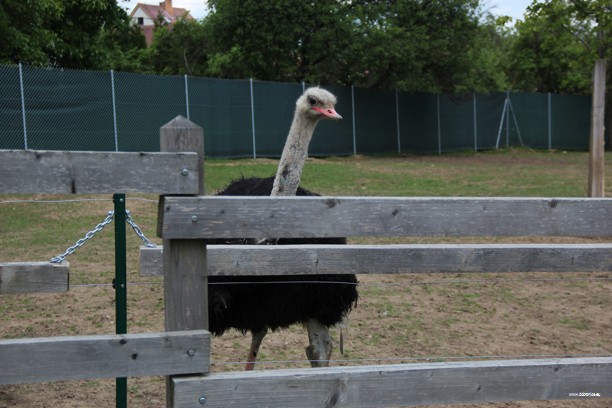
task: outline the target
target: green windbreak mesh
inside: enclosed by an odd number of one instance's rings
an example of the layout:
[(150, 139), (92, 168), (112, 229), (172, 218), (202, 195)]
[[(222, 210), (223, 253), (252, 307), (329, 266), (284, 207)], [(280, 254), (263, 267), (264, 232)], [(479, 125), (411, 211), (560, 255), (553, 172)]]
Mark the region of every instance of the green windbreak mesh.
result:
[(190, 120), (203, 127), (205, 139), (205, 153), (207, 157), (222, 157), (226, 158), (247, 157), (253, 157), (253, 144), (250, 88), (248, 80), (238, 81), (232, 81), (216, 79), (194, 78), (188, 78)]
[(444, 95), (440, 95), (439, 99), (440, 105), (440, 132), (441, 148), (443, 152), (447, 152), (461, 150), (466, 150), (466, 147), (473, 147), (476, 141), (474, 122), (474, 103), (472, 95), (457, 96), (452, 99)]
[(25, 104), (28, 148), (40, 150), (115, 150), (112, 103), (111, 80), (109, 72), (46, 70), (23, 67), (24, 106)]
[(438, 142), (437, 107), (437, 96), (432, 94), (418, 93), (400, 93), (398, 97), (401, 151), (405, 151), (429, 153), (437, 153), (439, 144)]
[(496, 145), (502, 113), (503, 113), (506, 94), (502, 93), (495, 93), (486, 95), (476, 95), (476, 127), (477, 129), (476, 150), (483, 150), (494, 149)]
[(5, 149), (25, 149), (23, 125), (20, 81), (18, 67), (12, 67), (0, 66), (0, 122), (3, 126), (0, 126), (0, 148)]
[(179, 115), (186, 117), (186, 97), (184, 77), (142, 75), (122, 72), (114, 72), (115, 85), (119, 151), (159, 151), (159, 128)]
[(337, 97), (336, 111), (344, 118), (340, 121), (321, 120), (317, 125), (309, 149), (309, 156), (353, 155), (353, 138), (352, 127), (353, 120), (351, 98), (351, 88), (347, 87), (330, 86), (323, 87), (333, 93)]
[[(510, 133), (510, 145), (517, 145), (521, 142), (518, 138), (517, 126), (520, 133), (523, 143), (530, 147), (539, 148), (548, 148), (548, 136), (547, 95), (543, 94), (510, 93), (511, 109), (509, 117)], [(505, 132), (505, 126), (502, 135), (502, 140), (507, 140), (508, 138)], [(503, 142), (504, 146), (508, 143)]]
[[(257, 81), (147, 75), (121, 72), (97, 72), (26, 67), (12, 66), (0, 66), (0, 149), (123, 151), (159, 151), (159, 128), (181, 114), (204, 128), (207, 157), (279, 157), (291, 124), (297, 99), (309, 85)], [(396, 152), (441, 153), (462, 150), (479, 150), (518, 145), (535, 148), (588, 149), (591, 97), (580, 96), (522, 93), (501, 93), (455, 96), (375, 90), (338, 86), (325, 87), (337, 96), (337, 110), (345, 119), (339, 122), (322, 121), (318, 124), (310, 146), (310, 156), (321, 156)]]
[(295, 102), (302, 93), (303, 88), (302, 84), (289, 84), (270, 82), (253, 81), (254, 119), (255, 117), (256, 151), (257, 157), (279, 157), (281, 153), (290, 128), (295, 106)]
[(398, 152), (397, 124), (395, 104), (396, 96), (394, 91), (383, 91), (358, 88), (354, 88), (355, 102), (356, 149), (358, 154), (363, 154), (379, 152)]
[(589, 96), (551, 95), (551, 134), (553, 148), (559, 149), (588, 150), (589, 147), (591, 98)]

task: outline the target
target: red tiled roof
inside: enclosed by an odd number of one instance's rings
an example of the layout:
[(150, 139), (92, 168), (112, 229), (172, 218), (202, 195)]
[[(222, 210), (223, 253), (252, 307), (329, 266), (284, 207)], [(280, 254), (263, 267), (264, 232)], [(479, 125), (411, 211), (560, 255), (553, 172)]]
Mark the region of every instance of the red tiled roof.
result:
[[(129, 16), (133, 17), (134, 13), (140, 8), (149, 18), (156, 20), (160, 14), (168, 24), (170, 29), (172, 28), (172, 24), (181, 17), (183, 17), (188, 20), (194, 20), (187, 9), (172, 7), (172, 15), (166, 10), (165, 3), (163, 2), (158, 5), (154, 5), (138, 3)], [(152, 42), (153, 38), (154, 25), (139, 25), (145, 37), (147, 46), (150, 46)]]
[(191, 21), (193, 18), (187, 9), (181, 8), (172, 7), (173, 15), (170, 14), (166, 9), (163, 2), (159, 5), (154, 5), (138, 3), (134, 9), (130, 14), (131, 17), (139, 7), (149, 18), (154, 20), (161, 14), (164, 19), (169, 22), (173, 22), (182, 16)]

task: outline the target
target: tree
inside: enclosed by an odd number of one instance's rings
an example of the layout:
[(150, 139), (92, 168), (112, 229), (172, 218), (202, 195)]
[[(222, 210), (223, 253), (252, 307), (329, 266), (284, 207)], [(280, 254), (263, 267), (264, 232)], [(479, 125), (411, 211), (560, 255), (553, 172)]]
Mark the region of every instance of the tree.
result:
[[(488, 33), (479, 27), (480, 8), (478, 0), (407, 0), (398, 2), (385, 0), (367, 0), (306, 2), (298, 0), (284, 0), (273, 2), (264, 2), (253, 0), (210, 0), (211, 12), (203, 24), (207, 29), (212, 50), (209, 61), (209, 73), (215, 76), (238, 78), (252, 77), (264, 80), (321, 82), (379, 88), (398, 88), (408, 90), (448, 92), (482, 89), (491, 85), (497, 86), (504, 80), (495, 69), (478, 69), (476, 64), (494, 63), (495, 57), (479, 54), (483, 46), (491, 43)], [(477, 79), (469, 78), (470, 73), (476, 73)]]
[(281, 0), (273, 2), (263, 2), (255, 0), (210, 0), (211, 11), (204, 23), (214, 46), (210, 57), (209, 72), (215, 76), (238, 78), (254, 77), (261, 80), (318, 82), (322, 81), (341, 82), (337, 72), (343, 72), (342, 61), (343, 49), (349, 45), (351, 40), (348, 25), (350, 21), (347, 12), (348, 3), (336, 1), (307, 2), (296, 0)]
[(36, 1), (4, 0), (0, 4), (0, 34), (3, 40), (0, 44), (0, 63), (16, 63), (20, 62), (32, 65), (72, 68), (96, 69), (107, 64), (108, 58), (112, 51), (104, 47), (110, 45), (103, 40), (103, 31), (110, 35), (119, 29), (128, 34), (129, 20), (126, 13), (117, 4), (116, 0), (40, 0)]
[(157, 23), (154, 32), (153, 42), (147, 53), (149, 62), (155, 72), (163, 74), (175, 74), (201, 76), (207, 75), (208, 64), (209, 43), (205, 29), (201, 23), (195, 20), (188, 20), (181, 17), (171, 26)]
[(589, 173), (588, 190), (589, 196), (595, 196), (599, 197), (604, 195), (604, 113), (605, 99), (606, 57), (612, 50), (612, 5), (609, 0), (548, 0), (543, 3), (533, 2), (529, 9), (533, 17), (550, 24), (558, 35), (565, 33), (565, 38), (572, 37), (582, 45), (583, 49), (586, 53), (586, 59), (593, 68), (592, 94), (593, 98), (591, 120)]
[(573, 23), (570, 15), (564, 12), (566, 4), (550, 4), (548, 12), (543, 12), (540, 4), (528, 8), (525, 20), (516, 22), (516, 37), (511, 47), (508, 74), (512, 83), (512, 88), (524, 91), (535, 92), (568, 93), (572, 94), (589, 92), (591, 57), (579, 39), (568, 29)]

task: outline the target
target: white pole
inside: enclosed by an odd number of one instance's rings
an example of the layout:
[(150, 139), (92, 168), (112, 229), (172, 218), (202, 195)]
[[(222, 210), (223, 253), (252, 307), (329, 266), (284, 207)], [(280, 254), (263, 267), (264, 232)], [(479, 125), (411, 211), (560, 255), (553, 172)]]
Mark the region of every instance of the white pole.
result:
[(401, 153), (401, 140), (400, 127), (399, 106), (398, 91), (396, 87), (395, 91), (395, 95), (396, 113), (396, 118), (397, 138), (397, 143), (398, 153)]
[(355, 110), (355, 102), (354, 91), (354, 87), (355, 86), (351, 85), (351, 89), (352, 109), (352, 122), (353, 142), (353, 154), (357, 156), (356, 135), (356, 131)]
[(442, 154), (441, 137), (441, 131), (440, 110), (440, 97), (438, 93), (437, 96), (437, 123), (438, 143), (438, 154), (440, 155)]
[(253, 81), (252, 77), (251, 79), (250, 77), (250, 92), (251, 114), (252, 136), (253, 156), (254, 160), (255, 159), (257, 158), (256, 153), (256, 138), (255, 131), (254, 102)]
[(508, 103), (508, 99), (505, 99), (504, 102), (501, 118), (500, 123), (498, 128), (498, 132), (496, 142), (496, 147), (494, 148), (498, 149), (499, 147), (501, 137), (501, 133), (503, 128), (504, 118), (505, 117)]
[(473, 117), (474, 137), (474, 151), (476, 152), (478, 151), (477, 138), (477, 112), (476, 97), (474, 93), (473, 95)]
[(188, 83), (188, 78), (186, 74), (185, 73), (184, 78), (185, 93), (186, 107), (186, 111), (187, 119), (190, 120), (189, 100)]
[(548, 96), (548, 146), (549, 150), (552, 150), (552, 131), (551, 110), (551, 94), (549, 91)]
[(114, 72), (112, 69), (110, 70), (111, 78), (112, 101), (113, 115), (114, 135), (115, 147), (115, 151), (117, 152), (119, 151), (118, 146), (118, 140), (117, 123), (116, 108), (115, 89)]
[(28, 150), (27, 134), (26, 117), (25, 108), (24, 89), (23, 76), (22, 65), (23, 64), (19, 63), (19, 70), (20, 86), (21, 98), (22, 116), (22, 120), (24, 136), (24, 150)]
[(509, 119), (510, 121), (509, 114), (509, 106), (510, 102), (509, 91), (507, 91), (507, 95), (506, 100), (507, 100), (506, 107), (508, 110), (507, 114), (506, 115), (506, 145), (507, 149), (509, 147), (510, 131), (510, 124)]

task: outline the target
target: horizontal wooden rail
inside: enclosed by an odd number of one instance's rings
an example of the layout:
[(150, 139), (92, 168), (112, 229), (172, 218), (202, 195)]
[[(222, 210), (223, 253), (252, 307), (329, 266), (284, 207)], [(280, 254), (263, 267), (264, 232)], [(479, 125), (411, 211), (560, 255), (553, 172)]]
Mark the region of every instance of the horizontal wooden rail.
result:
[[(380, 366), (339, 367), (303, 370), (282, 370), (220, 373), (202, 377), (174, 378), (174, 408), (198, 406), (198, 401), (205, 401), (206, 408), (225, 407), (231, 406), (235, 408), (261, 406), (272, 408), (319, 407), (338, 407), (365, 408), (460, 403), (474, 403), (502, 401), (612, 398), (612, 357), (592, 358), (519, 360), (392, 365)], [(579, 396), (586, 391), (594, 396)]]
[(562, 198), (558, 199), (536, 198), (465, 198), (419, 197), (410, 198), (386, 197), (212, 197), (199, 196), (195, 197), (166, 197), (163, 206), (160, 235), (165, 239), (247, 238), (271, 238), (385, 236), (610, 236), (612, 232), (612, 198)]
[[(400, 273), (473, 272), (588, 272), (612, 270), (612, 244), (417, 244), (413, 245), (254, 245), (207, 245), (207, 269), (209, 275), (268, 275), (354, 273), (387, 274)], [(162, 276), (163, 247), (149, 248), (142, 246), (140, 250), (140, 275), (145, 276)]]
[(54, 264), (47, 262), (10, 262), (6, 263), (2, 262), (0, 265), (0, 294), (14, 294), (25, 293), (48, 292), (64, 292), (69, 290), (69, 265), (67, 261), (61, 264)]
[(194, 153), (83, 152), (15, 150), (0, 150), (0, 193), (44, 194), (100, 194), (120, 192), (131, 193), (174, 194), (197, 194), (200, 177), (198, 170), (198, 155)]
[(209, 371), (210, 333), (201, 331), (114, 335), (80, 336), (0, 340), (0, 359), (2, 366), (0, 373), (0, 385), (53, 381), (140, 376), (205, 373)]

